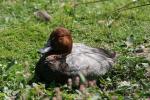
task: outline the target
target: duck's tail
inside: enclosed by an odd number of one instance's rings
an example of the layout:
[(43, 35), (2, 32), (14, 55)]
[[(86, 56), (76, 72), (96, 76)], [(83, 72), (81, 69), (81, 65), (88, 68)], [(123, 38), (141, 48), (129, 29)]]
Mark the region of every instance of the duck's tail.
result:
[(115, 58), (116, 56), (116, 52), (103, 49), (104, 48), (98, 48), (99, 52), (103, 53), (104, 55), (110, 58)]

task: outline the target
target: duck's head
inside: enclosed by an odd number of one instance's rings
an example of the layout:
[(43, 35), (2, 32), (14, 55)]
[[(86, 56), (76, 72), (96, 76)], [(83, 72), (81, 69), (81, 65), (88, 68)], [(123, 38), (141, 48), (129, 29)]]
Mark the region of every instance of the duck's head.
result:
[(61, 27), (56, 28), (52, 33), (51, 33), (49, 38), (44, 48), (40, 49), (40, 50), (39, 52), (43, 54), (49, 53), (58, 54), (69, 54), (71, 52), (72, 48), (72, 44), (73, 44), (72, 40), (71, 33), (68, 29)]

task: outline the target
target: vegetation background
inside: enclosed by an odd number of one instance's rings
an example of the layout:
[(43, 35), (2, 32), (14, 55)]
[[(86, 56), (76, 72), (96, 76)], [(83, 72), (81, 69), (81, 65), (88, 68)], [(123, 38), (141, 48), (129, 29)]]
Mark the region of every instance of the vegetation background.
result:
[[(97, 98), (102, 99), (110, 99), (116, 100), (129, 99), (146, 99), (150, 98), (150, 53), (149, 49), (150, 45), (150, 0), (101, 0), (97, 1), (91, 0), (0, 0), (0, 99), (5, 100), (22, 99), (20, 100), (35, 99), (51, 99), (55, 95), (53, 91), (56, 85), (53, 82), (48, 89), (44, 89), (44, 85), (34, 83), (32, 87), (27, 84), (32, 77), (34, 72), (35, 65), (38, 60), (40, 56), (37, 52), (39, 48), (43, 47), (51, 31), (58, 26), (62, 26), (67, 28), (71, 30), (74, 42), (81, 42), (93, 47), (102, 47), (107, 49), (116, 51), (118, 56), (115, 65), (110, 72), (103, 76), (99, 79), (102, 89), (95, 87), (88, 88), (87, 90), (90, 95), (86, 96), (79, 91), (73, 90), (69, 93), (67, 89), (62, 89), (61, 94), (62, 98), (70, 100), (79, 98), (93, 100)], [(37, 19), (33, 13), (39, 10), (44, 10), (48, 12), (52, 18), (51, 21), (45, 21)]]

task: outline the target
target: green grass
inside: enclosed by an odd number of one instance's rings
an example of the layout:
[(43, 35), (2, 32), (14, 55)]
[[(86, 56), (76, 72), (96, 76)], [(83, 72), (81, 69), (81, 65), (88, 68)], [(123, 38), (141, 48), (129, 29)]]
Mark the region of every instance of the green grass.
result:
[[(45, 90), (42, 85), (31, 87), (27, 85), (28, 80), (33, 77), (34, 69), (35, 65), (39, 58), (39, 56), (37, 52), (39, 48), (42, 48), (48, 37), (50, 32), (55, 28), (59, 26), (63, 26), (71, 30), (74, 42), (80, 42), (95, 47), (101, 47), (116, 51), (119, 55), (119, 56), (113, 69), (105, 75), (99, 79), (101, 84), (104, 88), (104, 90), (96, 89), (91, 93), (98, 93), (101, 98), (112, 99), (114, 96), (121, 100), (127, 98), (134, 99), (141, 98), (145, 99), (150, 97), (150, 80), (145, 76), (146, 70), (149, 66), (147, 68), (146, 64), (150, 62), (143, 57), (137, 57), (132, 51), (139, 46), (142, 45), (148, 48), (150, 47), (150, 6), (146, 6), (127, 10), (123, 10), (118, 12), (113, 12), (117, 9), (127, 4), (132, 1), (120, 0), (113, 0), (95, 3), (83, 4), (85, 0), (75, 1), (80, 4), (74, 8), (73, 6), (73, 1), (68, 0), (64, 0), (63, 3), (56, 0), (51, 1), (45, 0), (0, 0), (0, 64), (0, 99), (6, 99), (11, 98), (17, 94), (19, 99), (26, 97), (29, 99), (33, 98), (38, 99), (43, 98), (38, 91), (40, 91), (49, 97), (53, 95), (53, 91), (54, 85), (51, 85), (51, 88)], [(36, 9), (45, 10), (52, 16), (52, 22), (46, 22), (37, 20), (33, 13), (38, 10)], [(64, 99), (72, 99), (76, 96), (78, 96), (77, 93), (67, 93), (65, 89), (62, 93)], [(133, 34), (133, 45), (129, 47), (124, 46), (127, 38)], [(129, 6), (135, 6), (143, 4), (150, 3), (148, 0), (139, 0)], [(125, 86), (119, 87), (119, 83), (124, 81), (130, 82), (130, 86)], [(114, 88), (111, 91), (110, 88)]]

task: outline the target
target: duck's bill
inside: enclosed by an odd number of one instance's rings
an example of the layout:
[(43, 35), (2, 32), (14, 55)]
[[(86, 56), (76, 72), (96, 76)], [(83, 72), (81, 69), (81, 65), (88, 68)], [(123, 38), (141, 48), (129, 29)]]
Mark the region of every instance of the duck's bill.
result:
[(49, 52), (52, 48), (50, 47), (45, 47), (40, 49), (39, 48), (39, 53), (44, 54)]

